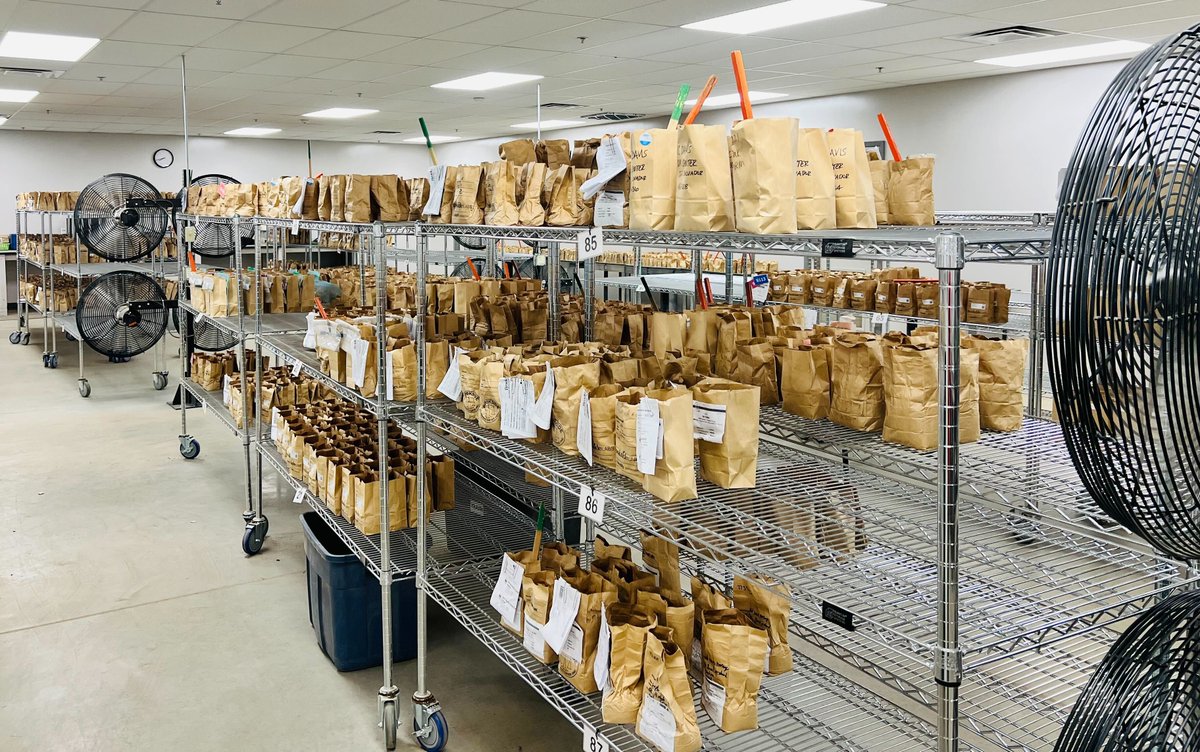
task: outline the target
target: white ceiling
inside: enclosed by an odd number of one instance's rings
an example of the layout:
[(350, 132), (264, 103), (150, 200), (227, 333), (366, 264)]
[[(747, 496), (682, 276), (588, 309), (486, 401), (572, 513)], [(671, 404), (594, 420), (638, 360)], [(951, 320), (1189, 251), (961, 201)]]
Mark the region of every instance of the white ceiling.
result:
[[(605, 110), (654, 114), (669, 113), (681, 82), (698, 89), (710, 74), (718, 74), (717, 94), (733, 90), (728, 51), (742, 49), (752, 88), (800, 98), (994, 74), (1005, 70), (973, 63), (974, 59), (1115, 39), (1151, 42), (1200, 21), (1198, 0), (890, 0), (887, 8), (745, 36), (681, 29), (682, 24), (765, 4), (773, 0), (135, 0), (0, 0), (2, 29), (93, 36), (103, 39), (82, 61), (73, 64), (0, 58), (0, 65), (62, 69), (66, 72), (57, 80), (0, 75), (0, 88), (33, 88), (43, 92), (28, 105), (0, 104), (0, 113), (12, 117), (3, 129), (173, 134), (181, 132), (180, 55), (187, 59), (189, 127), (194, 135), (216, 135), (236, 127), (258, 125), (282, 128), (279, 138), (355, 141), (398, 141), (418, 134), (416, 118), (424, 115), (434, 133), (472, 138), (514, 133), (509, 124), (535, 119), (535, 84), (522, 84), (483, 93), (432, 89), (430, 84), (489, 70), (543, 75), (542, 102), (573, 102), (579, 109), (544, 111), (543, 118), (569, 118)], [(1034, 25), (1068, 33), (1065, 37), (986, 46), (954, 37), (1013, 24)], [(375, 108), (378, 114), (347, 121), (304, 121), (302, 113), (337, 106)], [(397, 136), (372, 136), (374, 130), (401, 131)]]

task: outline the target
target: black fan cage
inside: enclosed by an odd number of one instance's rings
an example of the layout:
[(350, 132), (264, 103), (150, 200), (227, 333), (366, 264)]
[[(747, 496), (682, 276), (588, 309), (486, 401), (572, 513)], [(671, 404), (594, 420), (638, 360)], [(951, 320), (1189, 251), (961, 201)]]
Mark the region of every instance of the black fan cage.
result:
[(90, 251), (108, 260), (129, 261), (149, 255), (162, 241), (170, 222), (167, 210), (157, 206), (129, 207), (130, 198), (161, 202), (162, 196), (154, 186), (137, 176), (113, 172), (90, 183), (81, 191), (74, 210), (75, 231), (81, 243)]
[[(238, 341), (236, 335), (221, 328), (206, 318), (191, 317), (191, 329), (193, 345), (196, 349), (213, 352), (231, 349)], [(176, 335), (181, 335), (181, 329), (178, 308), (172, 308), (171, 313), (172, 326)]]
[(1194, 752), (1200, 748), (1200, 591), (1178, 594), (1150, 609), (1132, 624), (1114, 644), (1077, 700), (1055, 746), (1055, 752)]
[[(196, 236), (191, 245), (191, 250), (202, 255), (212, 257), (226, 257), (232, 255), (235, 249), (244, 248), (253, 238), (254, 227), (252, 222), (240, 223), (236, 242), (234, 236), (234, 230), (231, 224), (201, 220), (195, 221)], [(213, 173), (194, 177), (190, 185), (198, 187), (217, 184), (237, 184), (238, 180), (227, 175)]]
[(110, 357), (130, 357), (147, 351), (164, 335), (167, 324), (167, 301), (163, 290), (153, 278), (142, 273), (128, 270), (120, 270), (96, 277), (83, 291), (79, 298), (75, 314), (81, 338), (94, 350)]
[(1048, 274), (1046, 310), (1048, 357), (1056, 407), (1069, 451), (1089, 494), (1104, 511), (1161, 550), (1181, 559), (1200, 558), (1200, 233), (1200, 25), (1149, 48), (1126, 66), (1098, 103), (1070, 161), (1061, 190)]

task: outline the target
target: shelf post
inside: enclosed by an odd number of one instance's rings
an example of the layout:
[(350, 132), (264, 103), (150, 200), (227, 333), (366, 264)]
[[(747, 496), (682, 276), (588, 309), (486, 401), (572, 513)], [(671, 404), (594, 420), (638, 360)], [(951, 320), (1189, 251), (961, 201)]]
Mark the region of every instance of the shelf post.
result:
[[(247, 355), (247, 341), (244, 314), (244, 306), (239, 305), (237, 313), (238, 343), (238, 351), (241, 381), (242, 423), (240, 430), (243, 445), (247, 502), (245, 518), (248, 523), (254, 518), (256, 512), (250, 452), (250, 390), (247, 382), (249, 374)], [(234, 245), (233, 257), (234, 261), (234, 283), (240, 287), (242, 276), (242, 255), (240, 245), (240, 218), (235, 215), (231, 221), (231, 229)]]
[(1043, 415), (1042, 392), (1044, 353), (1043, 312), (1042, 307), (1044, 303), (1046, 266), (1044, 261), (1038, 261), (1031, 266), (1029, 347), (1028, 362), (1028, 382), (1027, 386), (1028, 402), (1026, 414), (1039, 419)]
[(725, 268), (725, 303), (732, 306), (735, 300), (733, 290), (733, 253), (729, 251), (724, 252)]
[[(254, 247), (254, 259), (253, 276), (256, 282), (254, 296), (256, 310), (254, 326), (255, 362), (254, 440), (256, 447), (262, 444), (262, 407), (263, 361), (264, 351), (260, 344), (262, 340), (262, 302), (258, 294), (258, 278), (261, 273), (262, 252), (261, 237), (262, 228), (251, 219)], [(256, 512), (255, 521), (261, 520), (263, 516), (262, 485), (262, 451), (255, 451)], [(250, 278), (243, 273), (236, 281), (239, 300), (244, 300), (245, 281)], [(234, 234), (235, 255), (241, 256), (241, 242), (239, 234)], [(249, 429), (249, 413), (243, 415)], [(244, 302), (238, 306), (240, 311), (244, 310)]]
[(938, 523), (938, 639), (934, 677), (938, 687), (938, 752), (958, 752), (959, 691), (962, 675), (962, 654), (959, 646), (958, 529), (960, 371), (961, 275), (965, 254), (964, 237), (957, 233), (945, 232), (937, 235), (935, 262), (939, 278), (939, 340), (938, 363), (939, 384)]
[(427, 620), (426, 571), (427, 547), (425, 518), (426, 510), (425, 485), (425, 464), (427, 460), (427, 430), (424, 414), (426, 379), (425, 327), (428, 302), (426, 292), (428, 237), (422, 231), (423, 227), (419, 224), (415, 228), (417, 253), (416, 276), (416, 299), (415, 334), (418, 364), (418, 380), (416, 417), (417, 441), (417, 462), (416, 485), (418, 518), (416, 525), (417, 529), (416, 594), (417, 664), (416, 689), (413, 695), (414, 704), (420, 705), (428, 702), (432, 698), (426, 686), (427, 658)]
[[(561, 248), (559, 242), (548, 243), (547, 273), (546, 271), (549, 310), (548, 333), (552, 341), (560, 340), (561, 334), (560, 307), (559, 303), (562, 289), (560, 278), (561, 266)], [(563, 507), (563, 491), (557, 484), (552, 487), (552, 521), (554, 528), (554, 536), (560, 540), (565, 539), (565, 513)], [(579, 259), (580, 245), (576, 244), (576, 260)]]

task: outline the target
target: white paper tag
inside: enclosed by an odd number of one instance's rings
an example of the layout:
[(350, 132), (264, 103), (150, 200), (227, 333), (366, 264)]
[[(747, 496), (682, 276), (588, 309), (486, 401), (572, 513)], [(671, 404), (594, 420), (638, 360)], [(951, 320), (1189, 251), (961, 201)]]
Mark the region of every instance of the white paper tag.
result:
[(270, 438), (272, 442), (278, 441), (278, 435), (279, 431), (277, 423), (280, 414), (278, 409), (273, 407), (271, 410), (271, 419)]
[(501, 377), (499, 387), (502, 434), (510, 438), (519, 439), (535, 438), (537, 434), (535, 425), (530, 417), (534, 402), (534, 385), (530, 379), (517, 377)]
[(527, 615), (524, 617), (523, 640), (523, 644), (528, 652), (540, 658), (544, 657), (545, 647), (545, 641), (542, 634), (543, 625)]
[(551, 611), (546, 624), (542, 631), (546, 642), (552, 649), (561, 654), (571, 628), (574, 624), (579, 609), (581, 594), (560, 578), (555, 580)]
[(297, 359), (294, 363), (290, 374), (294, 377), (298, 377), (301, 373), (302, 367), (301, 361)]
[(626, 169), (627, 164), (624, 153), (617, 139), (610, 137), (603, 137), (596, 154), (597, 174), (583, 183), (580, 187), (581, 193), (585, 199), (589, 199), (614, 177)]
[(636, 727), (638, 735), (649, 741), (662, 752), (674, 752), (675, 747), (676, 725), (674, 716), (669, 708), (657, 697), (646, 693), (643, 698), (643, 703), (638, 715)]
[(636, 412), (636, 457), (638, 471), (645, 474), (653, 475), (658, 454), (658, 449), (661, 439), (661, 425), (659, 404), (657, 400), (643, 397), (638, 404)]
[(610, 748), (606, 740), (600, 737), (597, 731), (588, 724), (584, 724), (583, 729), (583, 744), (582, 748), (583, 752), (610, 752)]
[(305, 490), (302, 488), (296, 490), (291, 503), (298, 504), (303, 503), (305, 495)]
[(231, 377), (227, 375), (223, 377), (223, 387), (222, 400), (224, 405), (228, 406), (232, 403), (231, 390)]
[(548, 430), (551, 424), (553, 399), (556, 384), (553, 370), (547, 362), (546, 367), (546, 375), (542, 389), (535, 402), (531, 411), (530, 418), (535, 425), (544, 430)]
[(203, 290), (209, 291), (213, 290), (215, 285), (215, 278), (209, 275), (205, 275), (201, 286)]
[(395, 393), (394, 388), (394, 370), (390, 354), (385, 358), (386, 382), (386, 399), (390, 400), (394, 398)]
[(195, 315), (195, 321), (198, 325), (206, 316), (205, 312), (201, 312)]
[(440, 393), (457, 402), (461, 399), (461, 373), (459, 361), (459, 355), (466, 351), (457, 347), (453, 347), (451, 356), (447, 371), (437, 388)]
[(719, 684), (705, 677), (702, 690), (702, 705), (717, 725), (722, 724), (726, 693), (725, 688)]
[(197, 231), (196, 227), (192, 225), (188, 225), (184, 230), (184, 241), (187, 243), (194, 243), (197, 237)]
[(567, 637), (560, 652), (561, 656), (577, 664), (583, 663), (583, 641), (584, 634), (582, 628), (577, 624), (571, 624)]
[(599, 634), (593, 668), (593, 677), (597, 685), (601, 690), (606, 692), (610, 691), (609, 681), (609, 669), (611, 642), (611, 631), (607, 621), (607, 617), (605, 605), (601, 603)]
[(693, 402), (693, 435), (695, 439), (719, 444), (723, 442), (727, 411), (727, 405)]
[(519, 631), (523, 633), (521, 620), (522, 620), (524, 609), (524, 603), (523, 598), (519, 598), (517, 602), (517, 609), (511, 614), (507, 614), (501, 613), (501, 624), (515, 631)]
[(661, 417), (658, 421), (658, 433), (656, 445), (656, 450), (655, 454), (656, 460), (661, 460), (664, 456), (664, 436), (665, 432), (664, 425), (664, 421)]
[(624, 224), (624, 192), (603, 191), (597, 198), (594, 207), (594, 222), (598, 227), (613, 226), (619, 226)]
[(578, 450), (591, 467), (593, 463), (592, 427), (589, 395), (587, 389), (582, 389), (581, 393), (577, 424), (576, 446)]
[(771, 654), (772, 650), (770, 645), (768, 645), (768, 648), (764, 656), (763, 675), (765, 676), (770, 674), (770, 668)]
[(370, 343), (368, 340), (360, 338), (351, 342), (352, 348), (350, 353), (352, 362), (352, 371), (351, 376), (355, 386), (364, 386)]
[(577, 512), (581, 515), (590, 519), (598, 524), (603, 524), (603, 520), (606, 502), (606, 496), (602, 493), (597, 491), (590, 486), (581, 484)]
[(295, 218), (292, 222), (291, 228), (291, 232), (296, 233), (300, 231), (300, 218)]
[(517, 620), (513, 617), (521, 599), (521, 590), (524, 573), (524, 568), (516, 561), (506, 553), (502, 559), (500, 572), (490, 598), (490, 604), (502, 617), (507, 616), (514, 624)]
[(888, 323), (888, 314), (880, 313), (872, 313), (872, 325), (882, 325), (886, 327)]
[(592, 227), (580, 231), (578, 237), (577, 256), (577, 260), (581, 261), (599, 256), (604, 253), (603, 232), (600, 227)]
[(423, 209), (422, 213), (426, 215), (435, 215), (440, 214), (441, 210), (442, 195), (444, 190), (446, 167), (445, 165), (438, 165), (429, 167), (429, 184), (430, 182), (429, 196), (426, 204)]

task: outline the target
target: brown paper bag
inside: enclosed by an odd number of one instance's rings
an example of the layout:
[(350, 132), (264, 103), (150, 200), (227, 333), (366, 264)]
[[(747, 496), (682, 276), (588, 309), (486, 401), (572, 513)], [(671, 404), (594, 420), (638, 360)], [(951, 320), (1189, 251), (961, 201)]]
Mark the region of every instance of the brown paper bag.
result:
[(480, 427), (496, 431), (501, 431), (500, 381), (507, 373), (507, 364), (505, 360), (493, 360), (484, 363), (480, 366), (478, 391), (479, 399), (479, 407), (477, 413), (477, 422)]
[(408, 213), (408, 219), (414, 221), (419, 221), (424, 219), (423, 212), (424, 207), (428, 200), (429, 194), (429, 182), (427, 178), (414, 178), (407, 181), (408, 187), (408, 196), (409, 200)]
[(546, 221), (546, 226), (574, 226), (580, 224), (580, 201), (577, 181), (575, 180), (574, 169), (567, 164), (563, 164), (551, 173), (551, 188), (547, 204)]
[(332, 197), (333, 175), (321, 175), (318, 179), (318, 219), (322, 221), (331, 221), (332, 211)]
[(757, 118), (738, 121), (732, 127), (729, 147), (737, 231), (756, 234), (791, 234), (796, 232), (796, 181), (795, 162), (797, 150), (798, 123), (795, 118)]
[[(723, 488), (751, 488), (755, 487), (759, 441), (759, 404), (758, 387), (742, 384), (703, 380), (692, 389), (694, 403), (693, 408), (698, 416), (704, 414), (715, 415), (724, 424), (720, 441), (711, 441), (699, 435), (700, 476)], [(712, 427), (714, 420), (701, 424), (697, 416), (696, 426)], [(774, 371), (773, 356), (770, 370)]]
[(734, 372), (729, 378), (740, 383), (757, 386), (759, 390), (758, 397), (762, 405), (776, 404), (779, 400), (779, 391), (774, 348), (768, 339), (760, 337), (744, 341), (738, 343)]
[(737, 346), (739, 342), (752, 339), (752, 323), (750, 315), (744, 309), (722, 310), (718, 315), (718, 324), (715, 354), (715, 367), (716, 375), (723, 378), (732, 378), (736, 365), (738, 354)]
[(682, 592), (680, 579), (679, 548), (676, 543), (669, 541), (643, 530), (640, 534), (640, 540), (642, 551), (644, 568), (648, 571), (657, 574), (659, 586), (665, 590), (677, 593)]
[(679, 128), (674, 229), (678, 231), (731, 231), (735, 228), (732, 180), (730, 168), (728, 140), (723, 126), (693, 124)]
[(667, 503), (697, 498), (694, 458), (694, 445), (692, 440), (693, 418), (692, 411), (693, 403), (691, 391), (687, 389), (654, 389), (647, 391), (646, 398), (658, 400), (663, 437), (663, 457), (656, 461), (654, 475), (644, 475), (642, 488)]
[(829, 416), (831, 393), (831, 379), (830, 346), (803, 345), (778, 351), (777, 355), (781, 368), (781, 391), (784, 411), (810, 419), (823, 419)]
[(875, 293), (878, 283), (874, 278), (851, 278), (849, 286), (849, 308), (862, 311), (870, 311), (874, 309), (875, 303)]
[(768, 632), (750, 625), (744, 614), (736, 609), (705, 610), (702, 636), (703, 672), (702, 704), (709, 715), (720, 728), (727, 733), (754, 729), (758, 727), (757, 698), (768, 650)]
[(452, 196), (451, 223), (477, 225), (483, 222), (484, 187), (482, 179), (482, 167), (475, 165), (466, 165), (457, 168), (454, 192)]
[(609, 687), (603, 687), (602, 716), (605, 723), (636, 723), (640, 709), (644, 689), (642, 679), (643, 657), (647, 638), (652, 628), (657, 625), (655, 615), (646, 609), (636, 606), (617, 603), (607, 607), (606, 616), (611, 636), (609, 656)]
[(888, 195), (889, 220), (894, 224), (905, 225), (933, 226), (936, 222), (934, 210), (933, 179), (934, 158), (930, 156), (917, 156), (893, 162), (893, 166)]
[(830, 129), (828, 139), (835, 180), (836, 216), (837, 228), (875, 228), (877, 224), (871, 179), (862, 132), (850, 129)]
[(976, 336), (962, 338), (963, 347), (979, 353), (979, 401), (980, 421), (982, 428), (998, 431), (1015, 431), (1021, 427), (1023, 416), (1023, 389), (1028, 350), (1028, 339), (999, 340)]
[(687, 317), (682, 313), (672, 313), (656, 311), (651, 314), (649, 330), (650, 334), (650, 346), (655, 356), (661, 360), (665, 358), (668, 352), (683, 352), (687, 328)]
[(664, 752), (699, 752), (702, 742), (695, 714), (694, 701), (688, 676), (686, 656), (677, 644), (670, 640), (666, 630), (656, 629), (649, 634), (646, 640), (644, 664), (644, 690), (636, 727), (636, 733)]
[(615, 443), (615, 468), (618, 473), (641, 484), (644, 476), (637, 468), (636, 455), (636, 414), (637, 406), (643, 395), (643, 390), (637, 388), (623, 392), (615, 397), (614, 439)]
[(787, 585), (766, 574), (754, 574), (747, 577), (735, 576), (733, 586), (733, 597), (735, 608), (741, 611), (753, 613), (758, 617), (754, 625), (767, 631), (768, 643), (767, 674), (774, 676), (790, 672), (793, 668), (793, 658), (788, 639), (791, 606), (790, 601), (790, 592)]
[(331, 203), (330, 214), (330, 221), (339, 222), (345, 221), (345, 211), (346, 191), (349, 183), (347, 175), (335, 175), (331, 177), (330, 188), (330, 199)]
[(393, 222), (406, 221), (408, 217), (408, 211), (407, 202), (402, 208), (398, 186), (400, 182), (396, 175), (371, 175), (370, 180), (370, 190), (372, 206), (372, 217), (383, 222)]
[(837, 336), (832, 345), (832, 394), (829, 417), (833, 422), (862, 431), (880, 431), (883, 426), (884, 413), (882, 352), (877, 337), (862, 333), (848, 333)]
[(576, 443), (578, 423), (579, 405), (585, 391), (590, 392), (599, 387), (599, 362), (585, 356), (569, 356), (551, 361), (555, 379), (555, 389), (553, 401), (551, 433), (554, 446), (566, 454), (575, 455), (579, 453)]
[(518, 215), (516, 199), (516, 188), (518, 167), (515, 163), (503, 159), (485, 164), (484, 188), (485, 202), (484, 221), (487, 225), (500, 226), (511, 226), (518, 224)]
[(678, 130), (650, 129), (632, 133), (631, 159), (627, 172), (629, 179), (629, 228), (636, 230), (670, 230), (674, 228), (676, 179), (678, 162), (677, 148), (678, 140)]
[(876, 211), (876, 220), (879, 225), (890, 224), (888, 209), (888, 202), (889, 188), (893, 162), (889, 160), (873, 159), (868, 154), (868, 165), (870, 170)]
[(824, 130), (817, 128), (801, 128), (798, 132), (795, 187), (797, 227), (804, 230), (831, 229), (836, 227), (836, 213), (835, 182), (829, 144)]
[(449, 224), (452, 218), (454, 207), (454, 198), (457, 182), (462, 168), (458, 166), (446, 166), (442, 195), (438, 215), (429, 215), (427, 220), (432, 223)]
[(546, 166), (538, 161), (525, 164), (518, 177), (517, 190), (518, 212), (518, 224), (522, 226), (545, 226), (546, 211), (542, 201), (542, 187), (546, 178)]
[(610, 469), (616, 469), (616, 397), (625, 390), (621, 384), (602, 384), (589, 393), (589, 401), (591, 417), (592, 453), (594, 462)]
[(502, 160), (508, 161), (519, 167), (531, 162), (535, 162), (537, 158), (534, 143), (531, 139), (517, 139), (500, 144), (498, 151)]
[(679, 591), (661, 587), (652, 589), (644, 588), (636, 592), (637, 604), (652, 611), (655, 615), (659, 626), (665, 626), (671, 630), (671, 640), (681, 647), (684, 656), (691, 656), (694, 637), (694, 618), (695, 604), (681, 595)]
[(580, 592), (579, 608), (571, 630), (574, 634), (568, 637), (564, 651), (559, 655), (558, 672), (582, 693), (589, 694), (598, 690), (593, 673), (600, 628), (601, 606), (611, 607), (617, 600), (617, 587), (596, 573), (582, 573), (577, 577), (565, 576), (570, 585)]
[(537, 142), (535, 146), (537, 161), (546, 164), (550, 172), (555, 172), (562, 166), (571, 166), (571, 144), (569, 140), (563, 139), (551, 139)]
[(523, 643), (527, 651), (543, 664), (550, 665), (557, 662), (557, 654), (546, 644), (541, 631), (549, 617), (556, 574), (551, 571), (540, 571), (526, 574), (523, 579), (522, 595), (525, 604), (523, 625), (520, 634), (523, 638)]

